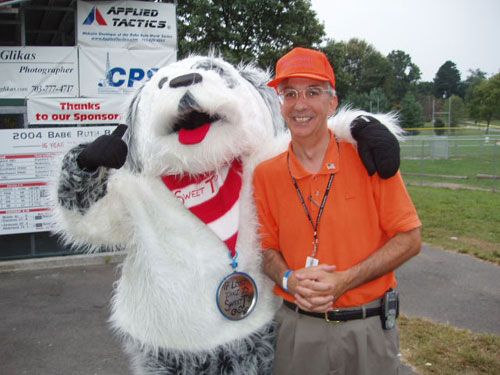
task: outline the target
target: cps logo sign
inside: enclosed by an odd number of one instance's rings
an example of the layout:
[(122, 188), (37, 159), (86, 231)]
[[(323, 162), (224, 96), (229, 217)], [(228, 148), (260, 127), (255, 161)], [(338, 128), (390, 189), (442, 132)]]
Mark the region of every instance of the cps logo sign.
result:
[(133, 88), (135, 83), (145, 80), (149, 80), (156, 72), (159, 68), (152, 68), (146, 71), (140, 68), (134, 68), (126, 69), (122, 67), (115, 67), (108, 70), (106, 74), (106, 82), (108, 87), (122, 87)]

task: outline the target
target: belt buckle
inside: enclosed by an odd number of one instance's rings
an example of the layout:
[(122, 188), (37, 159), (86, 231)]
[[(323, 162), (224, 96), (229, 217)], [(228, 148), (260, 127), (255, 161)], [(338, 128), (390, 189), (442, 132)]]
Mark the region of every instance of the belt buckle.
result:
[[(330, 320), (328, 316), (328, 312), (326, 312), (324, 313), (325, 321), (328, 323), (333, 323), (337, 324), (342, 322), (343, 321), (337, 320)], [(337, 313), (335, 312), (340, 312), (339, 308), (334, 310), (331, 312)]]

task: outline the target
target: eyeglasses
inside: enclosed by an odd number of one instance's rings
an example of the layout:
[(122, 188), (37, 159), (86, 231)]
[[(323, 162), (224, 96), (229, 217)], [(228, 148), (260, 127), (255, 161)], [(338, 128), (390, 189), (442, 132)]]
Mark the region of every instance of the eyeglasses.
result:
[(318, 87), (307, 87), (309, 88), (303, 89), (286, 88), (279, 92), (278, 95), (281, 104), (290, 104), (295, 103), (298, 99), (301, 92), (303, 97), (306, 101), (312, 101), (316, 100), (324, 93), (334, 94), (331, 89), (325, 89)]

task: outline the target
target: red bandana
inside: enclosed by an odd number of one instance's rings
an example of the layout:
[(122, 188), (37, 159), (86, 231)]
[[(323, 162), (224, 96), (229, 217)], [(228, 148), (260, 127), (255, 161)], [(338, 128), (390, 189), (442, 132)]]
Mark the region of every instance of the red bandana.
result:
[(176, 175), (161, 176), (162, 180), (169, 190), (195, 215), (212, 229), (221, 240), (225, 242), (231, 252), (231, 256), (234, 257), (237, 237), (238, 233), (239, 211), (239, 198), (242, 185), (242, 166), (240, 160), (235, 160), (229, 165), (224, 167), (218, 172), (213, 172), (195, 176), (185, 175), (180, 176)]

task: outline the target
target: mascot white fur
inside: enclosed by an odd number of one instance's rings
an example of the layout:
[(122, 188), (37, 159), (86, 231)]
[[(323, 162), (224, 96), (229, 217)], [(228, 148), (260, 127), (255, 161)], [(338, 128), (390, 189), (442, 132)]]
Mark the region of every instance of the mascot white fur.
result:
[[(280, 115), (277, 96), (267, 85), (269, 75), (251, 65), (235, 67), (217, 57), (193, 56), (162, 68), (133, 96), (128, 115), (128, 129), (122, 142), (125, 127), (119, 126), (114, 134), (101, 137), (89, 144), (77, 146), (65, 155), (58, 180), (56, 212), (58, 220), (58, 232), (66, 242), (95, 251), (102, 248), (125, 249), (126, 255), (113, 297), (111, 323), (123, 339), (136, 374), (267, 374), (271, 372), (275, 337), (273, 316), (280, 303), (273, 295), (271, 282), (262, 273), (255, 207), (252, 201), (252, 171), (259, 162), (284, 150), (289, 139)], [(354, 144), (349, 125), (365, 112), (341, 110), (330, 124), (337, 136)], [(392, 116), (378, 117), (393, 133), (398, 131)], [(230, 278), (234, 271), (244, 279)], [(369, 146), (367, 152), (383, 152)], [(378, 168), (383, 162), (375, 162), (370, 168)]]

